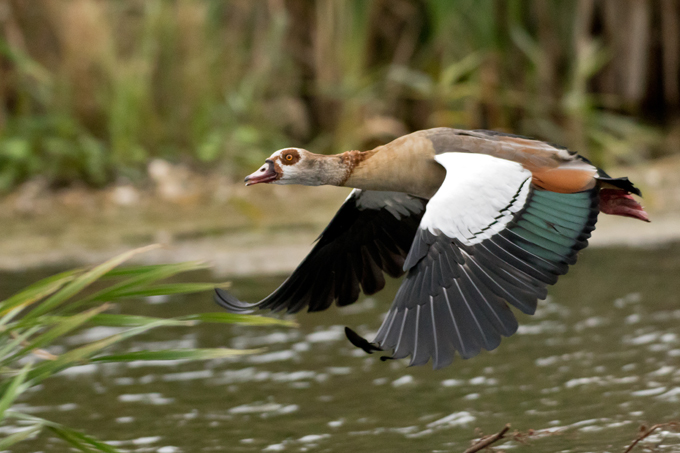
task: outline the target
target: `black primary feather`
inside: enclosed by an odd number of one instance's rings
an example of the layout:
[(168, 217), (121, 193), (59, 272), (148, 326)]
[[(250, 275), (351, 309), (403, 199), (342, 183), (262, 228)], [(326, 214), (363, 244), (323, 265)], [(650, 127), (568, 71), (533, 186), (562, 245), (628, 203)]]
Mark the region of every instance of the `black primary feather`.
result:
[[(311, 251), (286, 281), (269, 296), (257, 303), (242, 302), (226, 291), (216, 288), (215, 299), (220, 306), (233, 313), (249, 313), (259, 309), (295, 313), (307, 307), (310, 312), (327, 309), (334, 301), (339, 306), (352, 305), (358, 298), (361, 290), (369, 295), (381, 290), (385, 284), (384, 272), (394, 278), (404, 275), (403, 264), (427, 204), (426, 200), (399, 193), (389, 192), (375, 192), (355, 190), (348, 198), (322, 233)], [(365, 196), (372, 196), (372, 203), (367, 207), (361, 204)], [(378, 203), (382, 197), (387, 201), (383, 207)]]

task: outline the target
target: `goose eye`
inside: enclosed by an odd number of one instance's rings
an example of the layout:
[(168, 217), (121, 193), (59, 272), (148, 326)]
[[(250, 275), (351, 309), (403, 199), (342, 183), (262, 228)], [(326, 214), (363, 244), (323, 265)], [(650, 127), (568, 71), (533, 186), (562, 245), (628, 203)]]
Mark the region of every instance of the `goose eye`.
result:
[(285, 159), (290, 162), (291, 161), (293, 160), (293, 156), (290, 154), (289, 154), (285, 156)]

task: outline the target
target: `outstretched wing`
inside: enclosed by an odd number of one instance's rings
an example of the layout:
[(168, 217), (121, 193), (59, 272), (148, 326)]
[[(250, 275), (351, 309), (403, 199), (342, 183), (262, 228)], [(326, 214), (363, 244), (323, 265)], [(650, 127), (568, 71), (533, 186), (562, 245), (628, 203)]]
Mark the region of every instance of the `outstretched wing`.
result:
[[(423, 365), (432, 357), (434, 369), (448, 365), (453, 359), (455, 350), (464, 358), (475, 356), (482, 349), (492, 350), (498, 346), (502, 336), (512, 335), (517, 329), (517, 322), (508, 304), (528, 314), (535, 312), (537, 299), (545, 299), (548, 286), (556, 282), (558, 276), (567, 273), (568, 265), (575, 263), (577, 251), (584, 248), (597, 219), (597, 189), (567, 194), (542, 190), (532, 185), (532, 173), (517, 163), (487, 155), (464, 153), (443, 153), (435, 159), (447, 169), (446, 180), (429, 203), (404, 266), (408, 273), (374, 341), (381, 349), (394, 351), (392, 358), (411, 357), (411, 365)], [(361, 343), (354, 334), (354, 344)]]
[(253, 304), (240, 301), (224, 290), (216, 289), (216, 302), (232, 313), (244, 313), (259, 309), (295, 313), (308, 306), (309, 312), (325, 310), (335, 301), (340, 306), (349, 305), (358, 299), (361, 287), (364, 293), (370, 295), (382, 289), (385, 285), (384, 272), (393, 277), (404, 275), (403, 265), (428, 201), (402, 193), (394, 192), (364, 191), (355, 188), (318, 239), (312, 250), (292, 274), (277, 290), (261, 301)]

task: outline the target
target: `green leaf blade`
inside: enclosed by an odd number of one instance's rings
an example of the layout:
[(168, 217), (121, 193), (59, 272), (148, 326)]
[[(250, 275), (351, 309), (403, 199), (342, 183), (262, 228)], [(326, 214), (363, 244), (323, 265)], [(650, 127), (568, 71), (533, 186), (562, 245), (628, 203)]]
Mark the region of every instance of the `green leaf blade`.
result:
[(80, 275), (33, 310), (26, 315), (26, 317), (35, 317), (46, 313), (72, 297), (114, 268), (138, 254), (159, 248), (159, 245), (151, 245), (129, 251), (113, 258)]

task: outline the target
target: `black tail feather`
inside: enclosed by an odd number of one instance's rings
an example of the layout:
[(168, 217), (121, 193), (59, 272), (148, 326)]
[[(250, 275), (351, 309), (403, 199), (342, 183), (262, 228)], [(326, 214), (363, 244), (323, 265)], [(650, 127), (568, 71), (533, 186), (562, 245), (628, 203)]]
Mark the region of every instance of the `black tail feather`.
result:
[(607, 174), (600, 170), (597, 179), (600, 181), (607, 183), (616, 187), (623, 190), (641, 197), (642, 196), (641, 192), (627, 177), (611, 178)]

